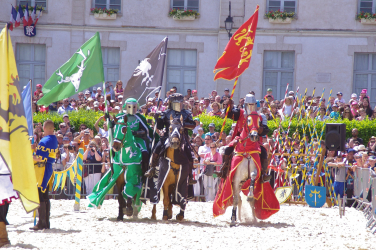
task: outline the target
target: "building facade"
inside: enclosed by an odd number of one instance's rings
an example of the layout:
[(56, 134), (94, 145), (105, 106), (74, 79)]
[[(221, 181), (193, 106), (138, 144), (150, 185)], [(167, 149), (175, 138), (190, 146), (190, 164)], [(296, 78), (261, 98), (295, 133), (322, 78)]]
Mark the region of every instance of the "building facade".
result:
[[(198, 0), (68, 0), (61, 1), (45, 0), (2, 0), (0, 4), (0, 21), (3, 25), (9, 21), (11, 5), (25, 4), (46, 6), (36, 26), (37, 32), (36, 36), (30, 38), (24, 35), (23, 27), (15, 28), (11, 33), (21, 84), (25, 85), (29, 79), (33, 79), (34, 85), (38, 83), (44, 84), (54, 71), (64, 64), (81, 45), (98, 31), (100, 33), (105, 76), (107, 82), (121, 80), (126, 83), (141, 60), (168, 35), (169, 40), (167, 61), (165, 69), (164, 91), (175, 85), (182, 94), (188, 89), (197, 89), (200, 97), (206, 96), (215, 88), (221, 95), (226, 87), (232, 89), (233, 81), (219, 80), (213, 82), (213, 70), (217, 60), (221, 55), (229, 39), (224, 22), (229, 14), (229, 0), (208, 1)], [(368, 89), (372, 104), (376, 105), (376, 25), (362, 23), (355, 18), (361, 11), (375, 13), (376, 0), (346, 0), (340, 1), (310, 0), (231, 0), (231, 13), (234, 23), (232, 33), (255, 12), (256, 4), (260, 5), (258, 27), (250, 66), (239, 79), (238, 86), (234, 95), (236, 101), (251, 90), (255, 91), (257, 98), (262, 98), (269, 87), (273, 89), (273, 95), (277, 98), (283, 98), (287, 82), (290, 90), (295, 90), (299, 87), (302, 94), (307, 87), (307, 93), (312, 94), (314, 86), (318, 96), (325, 87), (327, 97), (331, 88), (334, 93), (342, 92), (346, 101), (350, 98), (352, 92), (359, 94), (362, 88)], [(197, 10), (201, 14), (198, 18), (188, 21), (176, 20), (168, 15), (170, 8), (179, 7)], [(267, 11), (278, 9), (295, 12), (296, 16), (291, 22), (271, 23), (264, 15)], [(120, 9), (115, 20), (96, 19), (90, 11), (94, 7), (103, 7)]]

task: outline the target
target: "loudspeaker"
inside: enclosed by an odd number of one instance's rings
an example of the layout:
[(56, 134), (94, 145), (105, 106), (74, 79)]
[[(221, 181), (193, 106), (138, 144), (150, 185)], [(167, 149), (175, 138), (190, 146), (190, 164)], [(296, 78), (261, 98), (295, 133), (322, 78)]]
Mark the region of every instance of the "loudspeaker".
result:
[(345, 146), (346, 140), (346, 125), (344, 124), (333, 124), (329, 123), (331, 124), (326, 124), (326, 131), (325, 140), (326, 148), (329, 150), (344, 151), (346, 150)]

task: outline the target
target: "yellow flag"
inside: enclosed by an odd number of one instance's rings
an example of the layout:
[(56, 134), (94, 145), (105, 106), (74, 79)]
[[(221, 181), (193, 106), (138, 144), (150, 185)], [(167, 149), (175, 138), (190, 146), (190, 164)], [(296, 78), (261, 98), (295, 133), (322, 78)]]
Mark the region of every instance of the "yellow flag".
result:
[(32, 211), (39, 207), (39, 201), (36, 178), (34, 168), (31, 148), (28, 133), (28, 128), (21, 96), (19, 92), (19, 79), (12, 45), (9, 33), (5, 25), (0, 34), (0, 154), (12, 175), (13, 187), (19, 194), (22, 203), (27, 213)]

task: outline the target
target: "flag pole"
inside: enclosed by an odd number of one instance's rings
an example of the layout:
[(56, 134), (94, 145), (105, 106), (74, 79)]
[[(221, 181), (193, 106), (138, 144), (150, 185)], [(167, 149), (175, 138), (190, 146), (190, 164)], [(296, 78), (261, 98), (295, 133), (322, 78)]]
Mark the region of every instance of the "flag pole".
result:
[(108, 132), (109, 138), (108, 137), (109, 143), (109, 149), (110, 159), (109, 157), (111, 169), (112, 174), (114, 174), (114, 171), (112, 163), (113, 162), (112, 155), (112, 128), (108, 125), (110, 125), (110, 118), (109, 114), (107, 101), (106, 92), (105, 82), (103, 80), (103, 89), (105, 100), (105, 114), (107, 114), (107, 116), (106, 120), (108, 128)]
[[(220, 133), (219, 138), (222, 138), (222, 134), (225, 126), (225, 124), (227, 120), (228, 114), (230, 109), (230, 105), (227, 106), (225, 117), (222, 125), (222, 127)], [(234, 90), (235, 91), (238, 80), (238, 77), (236, 77), (235, 80), (232, 90), (230, 98), (232, 103), (233, 103), (233, 99), (232, 99), (234, 94)]]

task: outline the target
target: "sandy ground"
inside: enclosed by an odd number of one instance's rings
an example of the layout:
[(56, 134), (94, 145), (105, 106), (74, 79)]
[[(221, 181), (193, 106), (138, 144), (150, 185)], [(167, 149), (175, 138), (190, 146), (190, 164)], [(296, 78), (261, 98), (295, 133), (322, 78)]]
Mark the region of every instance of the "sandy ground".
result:
[(26, 214), (18, 200), (11, 204), (7, 218), (10, 224), (7, 228), (12, 245), (8, 249), (174, 249), (337, 249), (376, 249), (376, 238), (365, 227), (366, 221), (362, 213), (352, 208), (346, 210), (346, 216), (340, 219), (337, 208), (314, 208), (283, 205), (280, 211), (265, 221), (251, 222), (251, 210), (248, 203), (243, 202), (243, 220), (238, 226), (230, 228), (231, 208), (224, 215), (213, 219), (212, 212), (212, 203), (200, 203), (190, 202), (187, 206), (184, 222), (177, 222), (174, 217), (180, 210), (175, 206), (173, 220), (166, 222), (162, 222), (162, 204), (157, 205), (157, 221), (150, 220), (151, 210), (151, 205), (143, 206), (138, 219), (129, 219), (125, 218), (123, 222), (116, 222), (118, 207), (117, 200), (106, 200), (101, 209), (88, 209), (86, 200), (82, 200), (80, 212), (73, 212), (74, 200), (51, 200), (52, 207), (51, 214), (51, 229), (35, 232), (30, 231), (33, 221), (30, 214)]

